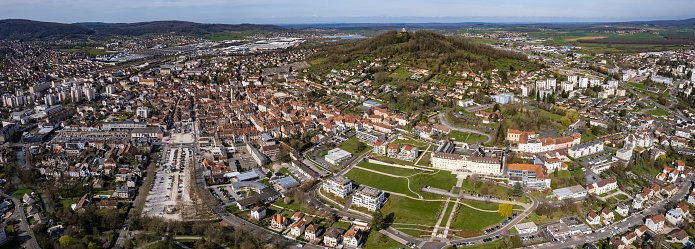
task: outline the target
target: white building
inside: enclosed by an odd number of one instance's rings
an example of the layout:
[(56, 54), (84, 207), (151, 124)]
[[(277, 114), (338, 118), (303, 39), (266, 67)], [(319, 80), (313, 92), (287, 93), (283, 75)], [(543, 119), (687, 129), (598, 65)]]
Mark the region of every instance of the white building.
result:
[(518, 223), (515, 227), (517, 230), (519, 234), (533, 233), (538, 231), (538, 227), (534, 222), (530, 221), (529, 222), (523, 223)]
[(581, 198), (586, 196), (587, 194), (587, 190), (585, 189), (580, 185), (575, 185), (577, 186), (573, 186), (565, 188), (557, 189), (553, 190), (553, 192), (558, 199), (559, 200), (569, 199), (576, 198)]
[(355, 193), (352, 197), (352, 203), (358, 207), (366, 207), (370, 211), (375, 211), (379, 209), (384, 205), (385, 201), (385, 196), (383, 191), (378, 189), (367, 186), (361, 186)]
[(142, 107), (138, 107), (136, 111), (136, 114), (138, 117), (146, 119), (149, 118), (149, 108), (140, 106)]
[(352, 182), (350, 179), (342, 175), (337, 175), (331, 178), (330, 178), (323, 183), (323, 189), (328, 192), (342, 198), (346, 198), (353, 191)]
[(582, 144), (577, 145), (572, 147), (568, 150), (568, 155), (573, 158), (578, 158), (598, 153), (602, 152), (605, 149), (601, 140), (594, 140), (594, 141)]
[(327, 155), (323, 158), (328, 162), (334, 165), (339, 165), (344, 161), (349, 160), (352, 156), (352, 154), (346, 151), (339, 148), (334, 148), (336, 149), (329, 150)]
[(606, 193), (615, 189), (618, 187), (616, 178), (615, 177), (611, 177), (594, 183), (593, 184), (588, 186), (588, 193), (594, 193), (598, 195)]

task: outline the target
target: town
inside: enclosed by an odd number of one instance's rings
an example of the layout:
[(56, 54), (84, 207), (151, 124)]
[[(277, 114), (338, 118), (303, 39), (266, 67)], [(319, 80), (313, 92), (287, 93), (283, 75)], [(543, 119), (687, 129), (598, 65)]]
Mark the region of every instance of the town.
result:
[[(0, 243), (15, 248), (513, 248), (685, 248), (693, 245), (695, 158), (695, 102), (691, 96), (695, 74), (695, 50), (682, 49), (624, 54), (585, 52), (581, 46), (542, 45), (547, 39), (528, 38), (524, 32), (470, 33), (450, 37), (430, 31), (401, 28), (350, 42), (345, 33), (269, 33), (219, 41), (175, 35), (112, 38), (90, 55), (22, 41), (1, 41), (0, 92), (0, 154), (2, 193)], [(428, 39), (471, 52), (442, 59), (412, 54), (427, 52)], [(505, 44), (467, 43), (468, 38), (496, 39)], [(397, 49), (405, 42), (422, 50), (406, 52)], [(340, 48), (351, 53), (340, 58)]]

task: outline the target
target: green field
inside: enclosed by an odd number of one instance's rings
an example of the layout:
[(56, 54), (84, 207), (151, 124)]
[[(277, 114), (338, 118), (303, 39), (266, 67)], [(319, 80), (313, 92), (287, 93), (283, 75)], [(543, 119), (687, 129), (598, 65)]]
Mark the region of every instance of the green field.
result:
[(23, 198), (24, 194), (31, 193), (32, 191), (31, 189), (25, 188), (20, 188), (11, 195), (11, 196), (21, 200)]
[(436, 214), (443, 207), (443, 202), (437, 201), (424, 201), (416, 200), (394, 195), (390, 195), (387, 204), (381, 208), (381, 211), (385, 216), (391, 213), (394, 213), (394, 223), (402, 223), (434, 226), (438, 218)]
[(367, 171), (360, 169), (354, 168), (344, 175), (354, 181), (362, 185), (366, 185), (372, 187), (383, 190), (393, 192), (404, 194), (416, 198), (419, 197), (408, 189), (408, 181), (404, 178), (396, 178), (383, 175)]
[(364, 149), (360, 151), (356, 151), (355, 149), (357, 142), (362, 142), (355, 136), (354, 136), (339, 145), (338, 147), (353, 154), (353, 156), (358, 156), (363, 154), (367, 151), (371, 149), (372, 147), (366, 144), (364, 144)]
[(456, 177), (448, 171), (442, 171), (435, 173), (427, 173), (420, 171), (400, 168), (382, 165), (365, 163), (360, 165), (370, 169), (390, 174), (401, 176), (409, 176), (410, 184), (410, 188), (413, 192), (408, 189), (408, 182), (407, 178), (393, 177), (379, 174), (356, 168), (349, 171), (345, 176), (358, 183), (391, 192), (401, 193), (413, 197), (418, 198), (417, 193), (427, 199), (440, 199), (442, 196), (422, 192), (418, 189), (425, 186), (429, 186), (442, 189), (449, 190), (456, 184)]
[(394, 175), (403, 176), (409, 176), (415, 174), (425, 172), (423, 171), (418, 171), (411, 169), (402, 168), (390, 166), (379, 164), (365, 162), (363, 161), (364, 162), (360, 162), (356, 165), (358, 166), (369, 169)]
[(656, 110), (651, 110), (646, 112), (646, 114), (660, 116), (668, 116), (670, 113), (668, 111), (661, 109), (654, 109)]
[(404, 246), (403, 245), (399, 243), (385, 235), (383, 235), (378, 232), (375, 231), (370, 233), (363, 247), (365, 249), (397, 248), (401, 248)]
[(400, 138), (396, 140), (392, 143), (396, 144), (400, 146), (407, 145), (411, 145), (415, 147), (417, 147), (422, 150), (426, 149), (429, 145), (428, 143), (423, 141), (417, 140), (410, 138)]
[(455, 130), (453, 130), (444, 138), (446, 139), (450, 139), (454, 141), (470, 143), (481, 143), (486, 141), (487, 137), (482, 135), (470, 133), (463, 132)]
[(502, 216), (496, 212), (482, 212), (460, 204), (456, 214), (456, 216), (452, 222), (451, 228), (455, 228), (467, 230), (483, 230), (495, 226), (507, 218)]

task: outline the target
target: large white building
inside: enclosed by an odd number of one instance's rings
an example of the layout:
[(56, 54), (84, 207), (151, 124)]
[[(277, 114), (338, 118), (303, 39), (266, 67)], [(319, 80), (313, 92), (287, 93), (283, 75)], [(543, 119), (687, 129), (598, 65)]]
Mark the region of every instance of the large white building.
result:
[(568, 150), (568, 155), (573, 158), (578, 158), (598, 153), (602, 152), (605, 149), (601, 140), (594, 140), (594, 141), (582, 144), (577, 145), (572, 147)]
[(358, 207), (364, 207), (371, 211), (375, 211), (381, 208), (385, 203), (386, 199), (383, 191), (378, 189), (367, 186), (361, 186), (355, 193), (352, 197), (352, 203)]
[(470, 156), (459, 155), (452, 153), (454, 149), (454, 144), (450, 142), (445, 142), (436, 150), (431, 153), (431, 161), (433, 168), (455, 171), (466, 171), (479, 174), (492, 175), (498, 175), (502, 174), (503, 168), (502, 163), (503, 159), (502, 152), (498, 152), (486, 151), (481, 147)]
[(334, 148), (336, 149), (329, 150), (327, 155), (323, 158), (328, 162), (334, 165), (339, 165), (344, 161), (349, 160), (352, 156), (352, 154), (346, 151), (339, 148)]
[(611, 178), (604, 179), (587, 186), (588, 192), (589, 193), (593, 193), (598, 195), (606, 193), (615, 189), (618, 187), (616, 178), (615, 177), (611, 177)]
[(328, 192), (342, 198), (346, 198), (353, 191), (352, 182), (350, 179), (342, 175), (337, 175), (331, 178), (330, 178), (323, 183), (323, 189)]

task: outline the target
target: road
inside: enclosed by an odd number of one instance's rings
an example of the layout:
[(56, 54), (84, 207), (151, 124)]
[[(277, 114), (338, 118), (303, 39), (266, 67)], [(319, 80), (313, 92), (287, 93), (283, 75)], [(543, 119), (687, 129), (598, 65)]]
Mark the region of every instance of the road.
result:
[(472, 133), (482, 135), (487, 137), (487, 139), (484, 143), (484, 144), (489, 143), (492, 141), (492, 137), (488, 134), (484, 132), (477, 130), (465, 128), (458, 127), (450, 124), (444, 113), (441, 113), (436, 115), (438, 118), (441, 124), (453, 130), (455, 130), (468, 133)]
[(541, 244), (543, 248), (565, 248), (573, 246), (582, 245), (586, 243), (590, 243), (613, 236), (615, 234), (620, 234), (631, 230), (635, 226), (644, 224), (644, 219), (649, 216), (658, 213), (660, 209), (664, 209), (669, 204), (673, 205), (681, 201), (689, 192), (692, 182), (695, 178), (695, 174), (692, 173), (687, 176), (685, 181), (682, 182), (676, 194), (670, 198), (671, 202), (668, 202), (667, 199), (658, 202), (646, 209), (635, 214), (634, 214), (620, 222), (617, 222), (607, 227), (601, 233), (600, 231), (595, 233), (575, 237), (571, 240), (563, 242), (552, 242)]
[(11, 199), (15, 207), (15, 209), (10, 217), (16, 220), (20, 220), (19, 224), (20, 228), (17, 232), (19, 241), (24, 241), (20, 246), (23, 248), (36, 249), (40, 248), (34, 236), (34, 234), (27, 221), (21, 200), (8, 195), (0, 191), (0, 196), (6, 197)]
[(666, 111), (674, 115), (678, 118), (684, 120), (689, 120), (682, 114), (678, 112), (676, 112), (670, 109), (676, 102), (677, 101), (672, 101), (668, 102), (670, 103), (669, 107), (667, 107), (658, 103), (654, 101), (649, 97), (648, 96), (644, 96), (641, 94), (635, 91), (633, 87), (622, 82), (620, 83), (622, 87), (626, 89), (637, 96), (640, 96), (640, 99), (649, 103), (655, 106), (655, 108), (661, 109)]

